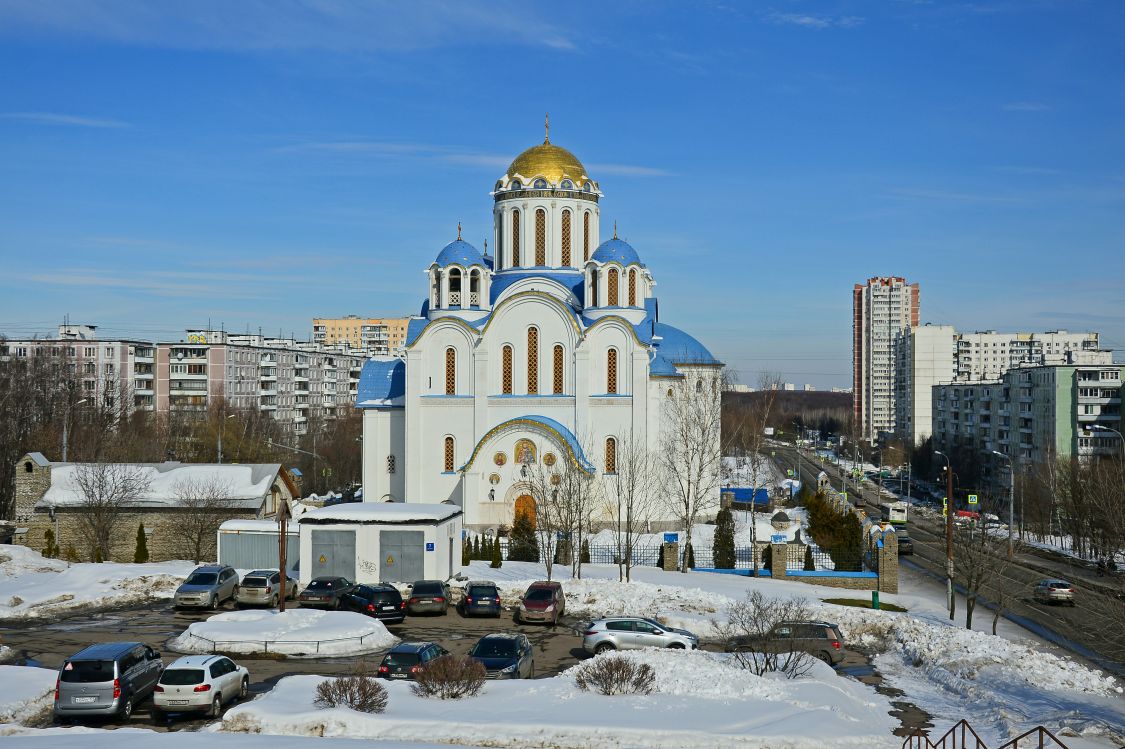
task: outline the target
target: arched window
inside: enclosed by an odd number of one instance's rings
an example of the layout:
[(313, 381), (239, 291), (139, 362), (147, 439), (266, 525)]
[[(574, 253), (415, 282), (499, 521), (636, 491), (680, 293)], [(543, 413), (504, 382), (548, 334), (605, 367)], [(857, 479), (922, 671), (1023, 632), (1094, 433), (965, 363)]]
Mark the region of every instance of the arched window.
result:
[(556, 344), (553, 349), (553, 394), (564, 394), (564, 351), (563, 346)]
[(520, 266), (520, 211), (516, 209), (512, 211), (512, 266)]
[(542, 209), (537, 209), (535, 215), (535, 266), (546, 266), (546, 212)]
[(619, 300), (619, 274), (616, 268), (612, 268), (608, 270), (607, 283), (607, 306), (618, 306)]
[(509, 344), (502, 347), (502, 394), (512, 394), (513, 390), (512, 380), (513, 378), (513, 348)]
[(632, 307), (637, 306), (637, 288), (636, 269), (630, 269), (628, 276), (628, 304)]
[(583, 218), (583, 242), (584, 262), (589, 261), (590, 257), (590, 243), (591, 215), (589, 211), (585, 211)]
[(568, 179), (564, 179), (560, 184), (560, 188), (566, 190), (573, 189), (573, 185), (572, 181)]
[(567, 266), (571, 264), (571, 210), (564, 210), (562, 213), (562, 224), (561, 228), (562, 248), (561, 264)]
[(469, 291), (469, 306), (480, 306), (480, 270), (475, 268), (470, 272)]
[(605, 442), (605, 454), (604, 469), (605, 473), (617, 473), (617, 468), (616, 462), (617, 456), (617, 446), (615, 437), (608, 437)]
[(591, 269), (590, 274), (590, 295), (589, 306), (594, 307), (598, 307), (598, 273), (596, 269)]
[(439, 309), (442, 305), (442, 301), (440, 295), (440, 273), (435, 270), (432, 274), (432, 298), (434, 307)]
[(617, 387), (618, 375), (618, 350), (610, 348), (607, 353), (607, 388), (606, 393), (615, 395), (618, 391)]
[(539, 388), (538, 336), (539, 336), (537, 327), (529, 327), (527, 335), (527, 386), (528, 394), (538, 394)]
[(534, 181), (533, 186), (536, 189), (547, 189), (549, 186), (547, 180), (541, 178)]
[(452, 347), (448, 347), (445, 352), (445, 395), (456, 395), (456, 350)]
[(461, 290), (462, 274), (459, 269), (454, 268), (449, 271), (449, 278), (448, 282), (449, 288), (449, 301), (448, 306), (453, 307), (461, 306)]
[(444, 461), (443, 465), (445, 473), (452, 473), (455, 469), (455, 445), (453, 436), (446, 436), (444, 439)]

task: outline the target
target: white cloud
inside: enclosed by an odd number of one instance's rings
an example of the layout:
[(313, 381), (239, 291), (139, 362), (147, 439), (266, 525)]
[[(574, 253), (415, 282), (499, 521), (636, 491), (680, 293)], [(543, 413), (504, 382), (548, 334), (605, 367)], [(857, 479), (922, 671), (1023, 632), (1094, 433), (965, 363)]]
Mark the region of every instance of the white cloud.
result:
[(774, 12), (768, 13), (765, 17), (767, 21), (780, 25), (792, 25), (806, 28), (823, 29), (832, 27), (849, 28), (863, 24), (864, 18), (856, 16), (833, 16), (817, 14)]
[(129, 123), (113, 119), (99, 118), (44, 112), (9, 112), (0, 114), (0, 118), (38, 124), (70, 126), (93, 128), (125, 128), (132, 127)]

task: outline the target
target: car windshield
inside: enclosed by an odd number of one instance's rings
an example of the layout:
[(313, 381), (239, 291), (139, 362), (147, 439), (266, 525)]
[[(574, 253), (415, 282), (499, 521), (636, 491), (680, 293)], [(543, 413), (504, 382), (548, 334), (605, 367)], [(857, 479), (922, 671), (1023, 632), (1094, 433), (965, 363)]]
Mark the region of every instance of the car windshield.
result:
[(498, 593), (495, 587), (485, 586), (474, 586), (469, 588), (468, 593), (470, 596), (485, 597), (498, 597)]
[(309, 584), (308, 589), (313, 590), (331, 590), (339, 587), (339, 581), (335, 579), (329, 580), (314, 580)]
[(535, 588), (528, 591), (525, 597), (525, 600), (539, 601), (546, 600), (550, 600), (553, 596), (553, 590), (548, 588)]
[(86, 683), (113, 681), (114, 677), (114, 661), (70, 661), (63, 667), (60, 678), (63, 682)]
[(164, 671), (160, 678), (160, 683), (166, 685), (193, 685), (202, 683), (204, 680), (204, 671), (199, 669), (172, 668)]
[(416, 595), (420, 594), (431, 595), (439, 595), (443, 593), (442, 586), (437, 583), (416, 583), (412, 589), (412, 593)]
[(213, 585), (217, 579), (217, 573), (193, 573), (186, 579), (186, 584), (191, 585)]
[(470, 656), (483, 657), (515, 657), (517, 650), (515, 640), (495, 638), (482, 640), (475, 645), (470, 652)]
[(418, 664), (420, 656), (416, 653), (410, 653), (402, 652), (396, 653), (392, 652), (387, 654), (384, 658), (383, 665), (394, 666), (413, 666)]
[(1070, 584), (1065, 582), (1057, 581), (1050, 583), (1050, 587), (1054, 589), (1066, 589), (1070, 588)]
[(266, 582), (265, 578), (259, 577), (246, 577), (241, 584), (244, 587), (248, 587), (257, 588), (266, 586)]

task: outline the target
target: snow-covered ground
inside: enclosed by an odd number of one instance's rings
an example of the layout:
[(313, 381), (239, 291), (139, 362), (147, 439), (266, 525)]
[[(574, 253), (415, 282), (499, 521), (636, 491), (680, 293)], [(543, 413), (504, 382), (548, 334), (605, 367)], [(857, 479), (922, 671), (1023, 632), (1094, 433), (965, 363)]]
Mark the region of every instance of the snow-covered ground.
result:
[(52, 707), (54, 690), (57, 674), (56, 670), (30, 667), (4, 665), (0, 668), (0, 724), (19, 724), (38, 718)]
[[(14, 726), (0, 726), (0, 731), (5, 749), (149, 749), (155, 745), (165, 749), (325, 749), (325, 742), (317, 738), (289, 736), (235, 734), (180, 731), (168, 733), (159, 733), (144, 729), (127, 729), (107, 730), (92, 728), (78, 728), (27, 729)], [(329, 749), (448, 749), (448, 744), (419, 743), (412, 741), (381, 741), (338, 739), (329, 744)], [(472, 749), (471, 744), (458, 744), (462, 748)]]
[(100, 563), (68, 563), (60, 560), (45, 558), (37, 550), (15, 545), (2, 545), (0, 549), (0, 619), (33, 619), (72, 614), (85, 610), (130, 605), (158, 599), (169, 599), (194, 567), (193, 563), (182, 561), (142, 564)]
[(311, 657), (360, 655), (388, 648), (398, 642), (398, 638), (390, 634), (382, 622), (355, 612), (291, 609), (284, 612), (272, 610), (248, 610), (217, 614), (204, 621), (192, 623), (185, 632), (169, 642), (169, 646), (176, 651), (190, 653), (211, 653), (217, 650), (230, 653), (273, 653)]
[(840, 678), (818, 661), (809, 677), (794, 680), (755, 676), (728, 663), (724, 657), (704, 652), (647, 650), (626, 654), (631, 659), (648, 663), (656, 671), (656, 691), (650, 696), (603, 696), (582, 691), (575, 685), (573, 668), (553, 678), (528, 682), (490, 681), (478, 697), (442, 702), (416, 697), (404, 682), (387, 683), (389, 698), (385, 714), (367, 715), (344, 709), (317, 709), (312, 703), (319, 676), (299, 676), (282, 679), (274, 690), (261, 698), (228, 711), (221, 724), (222, 731), (387, 739), (425, 738), (432, 741), (455, 743), (479, 741), (493, 747), (552, 747), (582, 749), (629, 747), (665, 747), (710, 749), (715, 746), (764, 747), (893, 747), (902, 743), (890, 735), (896, 722), (888, 716), (889, 702), (857, 682)]
[[(794, 540), (797, 530), (807, 524), (807, 513), (803, 507), (784, 509), (790, 520), (789, 526), (781, 530), (775, 529), (770, 522), (775, 513), (733, 511), (735, 523), (735, 547), (751, 547), (754, 532), (759, 543), (769, 541), (772, 535), (785, 534), (787, 542)], [(711, 524), (697, 524), (692, 527), (692, 544), (698, 548), (712, 547), (716, 525)], [(590, 547), (616, 545), (616, 531), (605, 529), (588, 537)], [(635, 545), (640, 546), (659, 546), (663, 541), (663, 533), (643, 533), (636, 536)], [(754, 528), (752, 528), (750, 517), (752, 513), (754, 517)], [(684, 541), (685, 535), (680, 533), (680, 542)]]

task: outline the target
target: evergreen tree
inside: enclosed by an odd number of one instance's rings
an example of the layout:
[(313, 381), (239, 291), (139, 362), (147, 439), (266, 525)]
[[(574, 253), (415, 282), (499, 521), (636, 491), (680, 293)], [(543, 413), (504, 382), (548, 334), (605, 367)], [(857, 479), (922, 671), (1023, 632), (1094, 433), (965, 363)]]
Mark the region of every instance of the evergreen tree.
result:
[(811, 545), (806, 545), (805, 548), (804, 565), (803, 567), (804, 571), (815, 571), (816, 568)]
[(134, 563), (146, 563), (149, 559), (149, 552), (147, 548), (147, 539), (143, 523), (139, 523), (137, 531), (134, 558)]
[(686, 561), (685, 566), (687, 568), (695, 569), (695, 563), (694, 550), (692, 544), (688, 543), (685, 550), (685, 557)]
[(508, 561), (525, 561), (536, 562), (540, 561), (538, 543), (532, 519), (527, 513), (517, 513), (510, 536)]
[(66, 561), (71, 563), (75, 563), (79, 561), (79, 557), (76, 549), (73, 544), (69, 544), (65, 552), (64, 557)]
[(729, 508), (724, 507), (719, 512), (716, 518), (716, 525), (713, 544), (713, 566), (718, 569), (735, 569), (735, 542), (734, 538), (735, 530), (734, 518)]
[(762, 568), (768, 570), (772, 573), (773, 568), (772, 549), (772, 544), (766, 544), (762, 554), (762, 561), (761, 559)]
[(582, 564), (591, 564), (590, 555), (590, 550), (587, 538), (583, 539), (581, 547), (581, 555), (580, 560)]
[(849, 512), (839, 521), (838, 530), (830, 551), (835, 568), (842, 571), (860, 571), (862, 567), (862, 553), (863, 533), (862, 524), (855, 513)]
[(494, 569), (498, 569), (502, 566), (501, 547), (498, 536), (496, 537), (491, 544), (491, 557), (490, 568)]
[(43, 553), (44, 556), (49, 558), (58, 556), (59, 551), (55, 541), (55, 536), (52, 529), (48, 529), (45, 533), (45, 547)]
[(481, 541), (479, 536), (475, 536), (473, 539), (472, 559), (477, 560), (484, 559), (481, 555)]
[(468, 539), (464, 539), (462, 545), (462, 558), (461, 563), (464, 568), (470, 564), (472, 557), (472, 550), (471, 543)]

